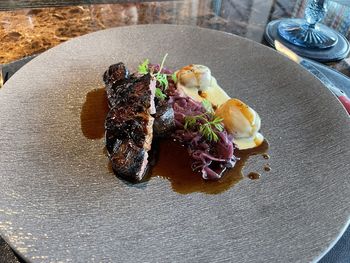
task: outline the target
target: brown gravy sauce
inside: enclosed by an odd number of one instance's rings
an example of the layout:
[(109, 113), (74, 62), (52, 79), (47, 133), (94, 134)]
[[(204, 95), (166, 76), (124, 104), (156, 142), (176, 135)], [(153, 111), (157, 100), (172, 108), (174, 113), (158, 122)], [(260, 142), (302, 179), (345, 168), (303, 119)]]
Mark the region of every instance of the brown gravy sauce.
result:
[(269, 159), (270, 157), (267, 153), (263, 153), (265, 154), (262, 154), (263, 158), (265, 159)]
[(107, 100), (106, 92), (104, 88), (101, 88), (90, 91), (86, 96), (86, 99), (82, 107), (81, 116), (80, 114), (81, 122), (81, 129), (85, 137), (89, 139), (99, 139), (103, 138), (105, 132), (104, 125), (105, 119), (107, 114), (109, 110)]
[(271, 171), (271, 168), (269, 164), (266, 164), (264, 167), (264, 171), (268, 172)]
[[(243, 168), (250, 156), (261, 154), (265, 159), (269, 159), (267, 152), (269, 146), (266, 140), (258, 147), (251, 149), (239, 151), (235, 149), (235, 156), (241, 158), (232, 169), (228, 169), (220, 180), (216, 181), (206, 181), (201, 178), (200, 174), (193, 172), (190, 167), (190, 162), (186, 148), (170, 139), (160, 141), (159, 145), (158, 158), (156, 165), (152, 168), (151, 177), (160, 177), (169, 180), (174, 191), (183, 194), (187, 194), (196, 192), (200, 192), (210, 194), (218, 194), (224, 192), (243, 179)], [(99, 88), (91, 91), (87, 94), (85, 102), (82, 107), (81, 116), (81, 130), (85, 137), (89, 139), (99, 139), (103, 138), (105, 132), (104, 125), (105, 119), (109, 109), (107, 99), (106, 93), (104, 88)], [(251, 179), (258, 179), (260, 174), (253, 172), (246, 176)], [(271, 169), (268, 164), (264, 168), (265, 172)], [(111, 163), (109, 163), (108, 170), (113, 173)]]
[[(152, 177), (161, 177), (169, 180), (174, 191), (183, 194), (187, 194), (195, 192), (200, 192), (210, 194), (217, 194), (227, 190), (244, 178), (242, 170), (249, 157), (253, 155), (263, 154), (267, 152), (269, 146), (266, 140), (260, 146), (253, 149), (239, 151), (235, 150), (235, 156), (239, 157), (240, 159), (232, 169), (228, 169), (220, 180), (216, 181), (206, 181), (202, 179), (200, 175), (192, 171), (190, 167), (190, 162), (186, 148), (180, 145), (180, 144), (169, 139), (170, 140), (164, 140), (160, 142), (159, 153), (159, 158), (152, 170)], [(260, 175), (258, 176), (253, 175), (254, 179), (258, 179)]]
[(261, 174), (260, 174), (256, 172), (250, 172), (247, 176), (248, 178), (252, 180), (256, 180), (260, 178)]

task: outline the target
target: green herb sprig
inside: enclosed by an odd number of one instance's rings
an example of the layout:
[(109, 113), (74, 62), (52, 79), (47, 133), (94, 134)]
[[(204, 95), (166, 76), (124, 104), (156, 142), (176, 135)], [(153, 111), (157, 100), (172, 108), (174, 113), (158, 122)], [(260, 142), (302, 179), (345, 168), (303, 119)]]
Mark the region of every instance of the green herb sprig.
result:
[(168, 86), (167, 74), (165, 74), (161, 73), (162, 70), (166, 59), (168, 55), (168, 53), (166, 53), (162, 60), (159, 70), (156, 74), (155, 77), (156, 79), (162, 87), (164, 91), (165, 90), (169, 87)]
[[(167, 89), (169, 85), (168, 80), (168, 75), (164, 73), (161, 73), (162, 70), (164, 66), (165, 61), (168, 55), (168, 53), (166, 53), (162, 60), (160, 67), (157, 73), (155, 75), (153, 71), (149, 69), (149, 60), (147, 59), (138, 66), (138, 73), (144, 75), (150, 73), (152, 77), (154, 77), (159, 84), (161, 88), (156, 88), (155, 95), (158, 99), (163, 100), (167, 97), (166, 96), (163, 91)], [(171, 75), (171, 76), (174, 82), (176, 83), (176, 75), (175, 73)]]
[(207, 112), (199, 115), (191, 116), (186, 116), (185, 119), (184, 129), (197, 130), (198, 130), (201, 135), (207, 140), (211, 142), (212, 141), (217, 142), (219, 138), (216, 132), (220, 132), (224, 130), (224, 127), (222, 123), (223, 119), (218, 117), (214, 116), (214, 112), (212, 106), (210, 102), (206, 100), (202, 100), (202, 104), (206, 111)]
[(156, 88), (155, 91), (155, 95), (158, 99), (163, 100), (167, 97), (166, 96), (160, 88)]
[(149, 70), (148, 65), (149, 65), (149, 61), (147, 58), (145, 61), (141, 63), (138, 67), (138, 73), (143, 75), (148, 74)]
[(174, 83), (177, 83), (177, 76), (175, 71), (171, 76)]

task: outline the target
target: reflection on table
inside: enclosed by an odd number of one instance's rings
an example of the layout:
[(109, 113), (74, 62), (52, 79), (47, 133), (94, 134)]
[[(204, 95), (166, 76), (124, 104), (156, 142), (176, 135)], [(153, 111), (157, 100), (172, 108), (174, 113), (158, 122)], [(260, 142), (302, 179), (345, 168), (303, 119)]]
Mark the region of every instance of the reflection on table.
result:
[[(0, 11), (0, 36), (2, 40), (0, 46), (0, 64), (8, 63), (27, 56), (40, 53), (71, 38), (110, 27), (141, 24), (156, 24), (160, 23), (173, 24), (182, 24), (210, 28), (236, 34), (262, 43), (265, 25), (271, 20), (282, 17), (302, 17), (306, 0), (276, 0), (248, 0), (244, 1), (236, 0), (184, 0), (182, 1), (164, 1), (133, 3), (127, 3), (123, 1), (108, 1), (112, 2), (121, 2), (116, 4), (89, 4), (74, 6), (68, 6), (16, 9), (9, 11)], [(349, 25), (350, 15), (345, 17), (350, 8), (336, 3), (331, 3), (325, 22), (328, 25), (338, 30), (349, 37), (350, 33)], [(333, 65), (350, 76), (350, 71), (347, 60)], [(39, 0), (25, 1), (19, 1), (16, 7), (31, 6), (44, 2)], [(57, 5), (70, 3), (68, 1), (54, 1)], [(102, 2), (100, 1), (76, 1), (81, 3)], [(5, 3), (14, 1), (2, 1), (2, 8)]]

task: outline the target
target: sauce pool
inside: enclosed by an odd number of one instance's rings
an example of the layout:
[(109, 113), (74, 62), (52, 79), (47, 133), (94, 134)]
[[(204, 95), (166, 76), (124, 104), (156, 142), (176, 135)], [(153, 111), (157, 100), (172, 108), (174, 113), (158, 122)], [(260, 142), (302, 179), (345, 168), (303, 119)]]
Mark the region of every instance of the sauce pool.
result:
[[(160, 177), (169, 180), (174, 191), (183, 194), (187, 194), (196, 192), (200, 192), (210, 194), (218, 194), (227, 190), (244, 178), (243, 169), (250, 156), (254, 155), (263, 154), (267, 151), (269, 146), (266, 140), (258, 147), (251, 149), (239, 151), (240, 150), (235, 150), (235, 156), (241, 159), (235, 164), (234, 168), (226, 170), (222, 178), (216, 181), (207, 181), (203, 179), (200, 174), (192, 171), (189, 157), (186, 148), (182, 146), (178, 143), (170, 139), (159, 142), (159, 156), (156, 164), (152, 170), (151, 177)], [(253, 175), (254, 179), (258, 179), (260, 177), (260, 173), (259, 176)], [(248, 176), (250, 178), (249, 173)]]
[[(241, 151), (236, 149), (234, 155), (240, 159), (235, 165), (234, 168), (226, 170), (222, 178), (216, 181), (207, 181), (203, 179), (199, 173), (192, 171), (189, 157), (186, 148), (178, 143), (171, 139), (163, 139), (153, 145), (159, 149), (156, 149), (157, 161), (151, 170), (151, 177), (160, 177), (170, 181), (172, 189), (176, 192), (182, 194), (187, 194), (197, 192), (209, 194), (219, 194), (229, 189), (245, 177), (242, 171), (250, 156), (261, 154), (264, 159), (269, 159), (267, 152), (269, 146), (266, 140), (259, 146), (255, 148)], [(81, 129), (84, 136), (89, 139), (100, 139), (104, 137), (105, 130), (104, 125), (105, 119), (109, 110), (106, 93), (104, 88), (99, 88), (89, 92), (86, 96), (86, 100), (82, 107), (81, 116)], [(252, 172), (247, 175), (247, 177), (254, 180), (260, 178), (260, 174)], [(107, 168), (112, 173), (114, 172), (110, 163)], [(271, 169), (268, 165), (264, 167), (265, 172)]]
[(104, 125), (106, 116), (109, 110), (108, 105), (106, 92), (104, 88), (100, 88), (91, 91), (86, 95), (86, 99), (82, 107), (81, 116), (80, 114), (81, 122), (81, 129), (84, 136), (89, 139), (99, 139), (103, 138), (105, 131)]

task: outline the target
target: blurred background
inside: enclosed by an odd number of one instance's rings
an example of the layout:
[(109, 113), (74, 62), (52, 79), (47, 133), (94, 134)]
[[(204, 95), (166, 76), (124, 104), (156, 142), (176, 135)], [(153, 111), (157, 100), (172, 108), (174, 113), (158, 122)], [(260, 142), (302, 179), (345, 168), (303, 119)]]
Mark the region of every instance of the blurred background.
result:
[[(40, 53), (62, 42), (74, 37), (102, 29), (119, 26), (138, 24), (151, 24), (162, 23), (194, 25), (234, 33), (258, 42), (263, 42), (263, 35), (266, 24), (272, 20), (283, 17), (303, 17), (304, 10), (307, 0), (207, 0), (175, 1), (159, 1), (87, 0), (57, 0), (53, 1), (35, 0), (1, 0), (0, 5), (0, 64), (5, 64), (27, 56)], [(350, 38), (350, 0), (330, 0), (329, 10), (323, 22)]]

